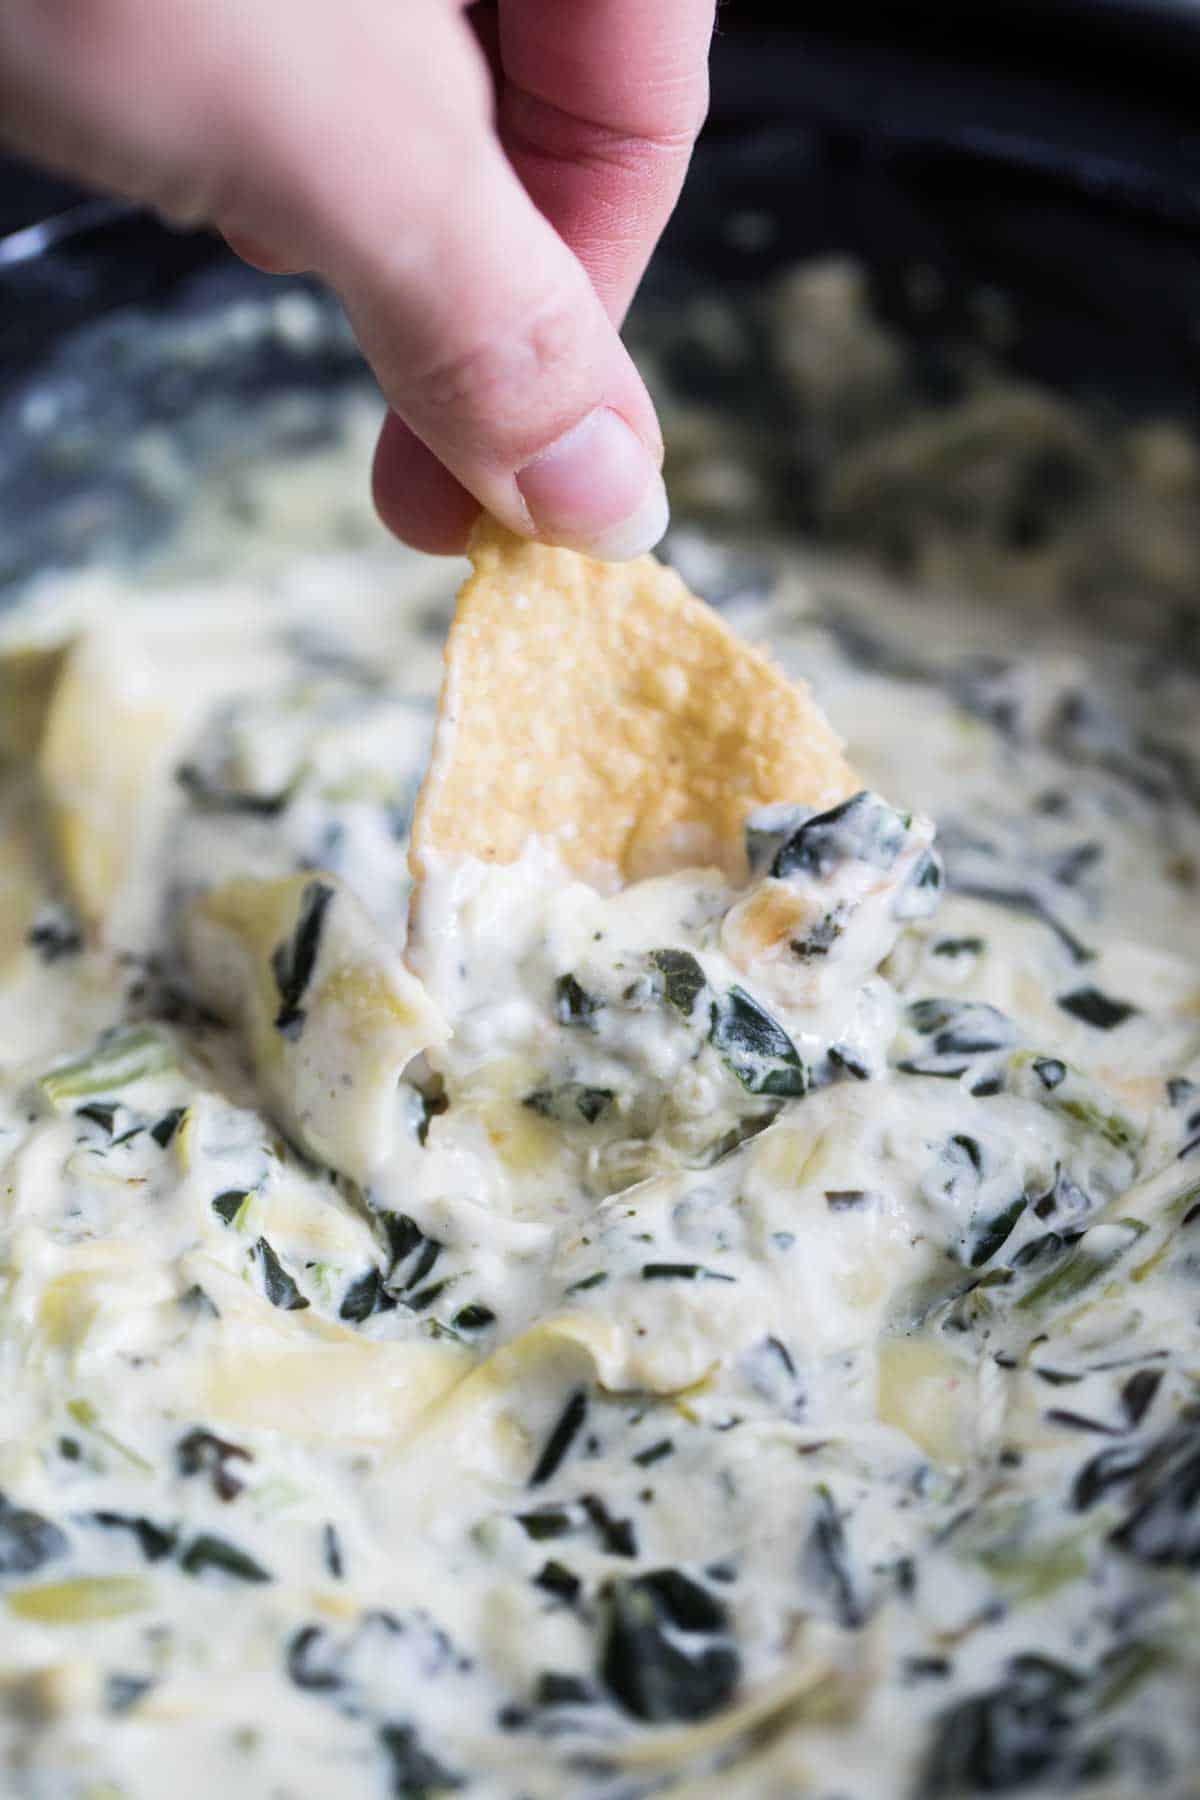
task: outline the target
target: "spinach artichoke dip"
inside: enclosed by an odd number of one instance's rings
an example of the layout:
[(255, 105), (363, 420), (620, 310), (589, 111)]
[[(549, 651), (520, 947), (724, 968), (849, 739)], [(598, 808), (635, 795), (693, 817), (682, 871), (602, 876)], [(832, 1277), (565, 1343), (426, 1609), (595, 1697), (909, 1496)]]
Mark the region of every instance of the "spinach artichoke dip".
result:
[[(1197, 686), (1186, 663), (1046, 626), (1019, 655), (1004, 620), (961, 605), (917, 612), (865, 585), (876, 638), (831, 621), (827, 576), (760, 543), (752, 581), (717, 542), (678, 532), (674, 559), (789, 674), (810, 678), (847, 751), (795, 689), (810, 734), (791, 764), (783, 680), (721, 626), (702, 683), (684, 654), (701, 627), (614, 638), (554, 676), (554, 650), (527, 620), (524, 553), (493, 548), (493, 615), (516, 633), (479, 698), (488, 645), (451, 644), (408, 948), (409, 824), (433, 729), (442, 635), (426, 623), (459, 576), (392, 547), (294, 555), (275, 568), (163, 592), (90, 575), (35, 594), (4, 621), (0, 902), (0, 1791), (23, 1800), (322, 1800), (322, 1796), (622, 1800), (664, 1794), (935, 1800), (970, 1794), (1196, 1795), (1200, 1544), (1200, 971)], [(613, 851), (604, 796), (637, 790), (659, 825)], [(561, 730), (605, 702), (615, 735), (560, 760)], [(698, 738), (650, 737), (641, 726), (688, 710)], [(685, 791), (713, 808), (708, 839), (673, 801)], [(618, 650), (660, 686), (625, 690)], [(647, 563), (611, 582), (674, 582)], [(521, 631), (544, 660), (522, 675)]]

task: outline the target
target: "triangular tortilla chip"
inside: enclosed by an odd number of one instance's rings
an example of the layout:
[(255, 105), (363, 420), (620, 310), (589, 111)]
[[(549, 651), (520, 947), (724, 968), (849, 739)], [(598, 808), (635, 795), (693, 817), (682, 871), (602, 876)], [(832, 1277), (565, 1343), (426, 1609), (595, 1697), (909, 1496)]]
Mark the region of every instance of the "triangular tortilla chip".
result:
[(514, 862), (532, 837), (554, 848), (573, 873), (604, 884), (704, 863), (744, 875), (743, 826), (748, 813), (766, 803), (788, 801), (825, 809), (861, 787), (811, 695), (728, 629), (714, 611), (690, 594), (679, 576), (650, 555), (621, 565), (519, 539), (487, 520), (477, 531), (470, 552), (475, 569), (463, 587), (449, 640), (433, 757), (417, 806), (410, 856), (418, 882), (437, 864), (467, 856), (500, 863)]

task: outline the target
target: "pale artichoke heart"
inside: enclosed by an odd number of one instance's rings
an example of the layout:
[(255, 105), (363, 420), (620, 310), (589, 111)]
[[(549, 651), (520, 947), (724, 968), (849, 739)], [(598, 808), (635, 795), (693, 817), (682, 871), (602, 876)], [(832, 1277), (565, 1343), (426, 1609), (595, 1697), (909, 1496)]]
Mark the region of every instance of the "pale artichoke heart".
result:
[(259, 1082), (277, 1119), (309, 1155), (360, 1182), (366, 1182), (390, 1155), (397, 1116), (397, 1083), (413, 1057), (446, 1041), (449, 1028), (419, 980), (409, 972), (349, 890), (333, 876), (316, 871), (273, 880), (237, 879), (193, 901), (183, 920), (183, 947), (201, 998), (220, 1015), (238, 1021), (246, 1037)]
[(454, 1344), (421, 1338), (375, 1344), (353, 1330), (309, 1312), (282, 1312), (261, 1298), (243, 1280), (200, 1252), (188, 1259), (184, 1268), (218, 1307), (207, 1357), (196, 1368), (190, 1404), (224, 1424), (286, 1432), (302, 1442), (399, 1448), (435, 1407), (470, 1371), (470, 1353)]
[(251, 690), (267, 683), (280, 665), (279, 655), (246, 628), (255, 606), (254, 595), (233, 593), (218, 604), (163, 606), (124, 606), (80, 635), (67, 651), (49, 703), (37, 761), (49, 815), (51, 841), (72, 900), (86, 926), (109, 942), (142, 949), (155, 935), (162, 901), (161, 850), (169, 820), (180, 801), (174, 775), (182, 750), (214, 704), (228, 689), (231, 658), (243, 672), (242, 685)]

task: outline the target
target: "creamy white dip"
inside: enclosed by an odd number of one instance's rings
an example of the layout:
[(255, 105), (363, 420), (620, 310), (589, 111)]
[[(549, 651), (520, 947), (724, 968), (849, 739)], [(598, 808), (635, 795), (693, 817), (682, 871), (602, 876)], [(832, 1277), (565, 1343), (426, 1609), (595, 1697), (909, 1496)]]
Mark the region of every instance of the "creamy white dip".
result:
[[(786, 808), (752, 821), (753, 882), (740, 892), (700, 869), (600, 896), (531, 850), (511, 869), (466, 863), (433, 884), (412, 958), (430, 999), (405, 987), (406, 822), (429, 739), (443, 609), (459, 572), (376, 544), (336, 555), (252, 553), (245, 578), (130, 595), (94, 577), (34, 596), (0, 651), (9, 668), (82, 629), (92, 646), (74, 695), (56, 699), (52, 795), (78, 807), (77, 878), (92, 884), (103, 945), (87, 944), (44, 859), (47, 763), (36, 716), (3, 772), (0, 912), (0, 1787), (23, 1800), (470, 1795), (626, 1799), (662, 1792), (929, 1800), (962, 1793), (1194, 1793), (1200, 1425), (1195, 1398), (1200, 1212), (1200, 749), (1193, 673), (1144, 653), (1077, 642), (1053, 621), (997, 660), (1012, 625), (954, 604), (918, 606), (841, 568), (757, 545), (754, 583), (715, 544), (679, 537), (676, 554), (719, 570), (730, 616), (812, 680), (873, 793), (818, 821)], [(396, 1000), (396, 1041), (354, 1031), (357, 1005), (380, 992)], [(404, 1021), (420, 1015), (430, 1048), (413, 1062)], [(141, 771), (116, 806), (113, 767)]]

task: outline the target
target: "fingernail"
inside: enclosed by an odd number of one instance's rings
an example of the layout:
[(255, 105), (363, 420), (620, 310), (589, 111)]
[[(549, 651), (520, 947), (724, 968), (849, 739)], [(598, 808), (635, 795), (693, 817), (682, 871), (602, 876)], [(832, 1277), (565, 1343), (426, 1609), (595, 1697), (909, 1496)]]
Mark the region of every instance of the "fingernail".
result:
[(604, 560), (624, 561), (651, 549), (666, 532), (670, 512), (662, 477), (649, 450), (622, 418), (608, 407), (598, 407), (517, 473), (516, 482), (539, 535)]

